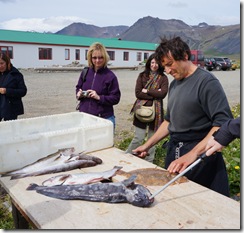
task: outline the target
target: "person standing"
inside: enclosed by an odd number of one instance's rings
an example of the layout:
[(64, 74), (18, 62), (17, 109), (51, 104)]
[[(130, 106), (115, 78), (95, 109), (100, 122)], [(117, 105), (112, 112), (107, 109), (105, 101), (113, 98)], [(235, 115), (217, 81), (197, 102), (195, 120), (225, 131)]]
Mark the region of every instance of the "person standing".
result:
[(212, 136), (209, 140), (206, 147), (206, 155), (209, 156), (213, 154), (218, 151), (222, 151), (221, 150), (235, 139), (238, 138), (240, 138), (240, 117), (235, 118), (237, 119), (230, 119), (223, 124), (218, 130), (214, 132)]
[(78, 110), (82, 112), (88, 113), (112, 121), (115, 128), (115, 119), (114, 110), (113, 106), (119, 103), (121, 95), (118, 80), (116, 76), (107, 66), (109, 59), (110, 59), (105, 47), (101, 43), (95, 42), (90, 46), (87, 54), (88, 66), (89, 68), (86, 75), (85, 80), (81, 72), (78, 82), (76, 86), (76, 97), (80, 102)]
[(23, 75), (19, 71), (19, 70), (14, 67), (11, 62), (9, 56), (5, 53), (0, 52), (0, 121), (17, 120), (18, 116), (24, 114), (24, 108), (23, 104), (22, 99), (27, 93), (27, 88), (25, 84)]
[[(164, 118), (163, 100), (167, 94), (168, 90), (168, 78), (164, 73), (164, 69), (161, 64), (156, 61), (156, 55), (154, 52), (148, 59), (145, 65), (145, 70), (139, 74), (136, 82), (135, 93), (137, 99), (130, 113), (134, 113), (134, 111), (142, 105), (148, 106), (152, 106), (154, 100), (155, 108), (155, 119), (151, 122), (142, 122), (134, 115), (133, 120), (133, 124), (135, 129), (133, 138), (131, 142), (126, 151), (126, 153), (132, 153), (132, 151), (144, 142), (145, 138), (150, 138), (162, 123)], [(150, 162), (153, 162), (155, 155), (155, 145), (149, 151), (147, 156), (144, 159)]]
[[(179, 37), (175, 37), (170, 39), (162, 38), (160, 45), (156, 49), (157, 56), (160, 60), (165, 69), (166, 73), (172, 75), (174, 79), (170, 84), (168, 98), (167, 110), (164, 121), (154, 135), (141, 146), (135, 149), (134, 152), (138, 153), (140, 157), (145, 157), (149, 149), (165, 137), (169, 135), (169, 140), (165, 162), (165, 168), (171, 173), (181, 172), (201, 155), (206, 151), (206, 146), (209, 139), (212, 135), (224, 122), (233, 117), (224, 91), (218, 79), (210, 72), (193, 64), (190, 60), (191, 54), (189, 46)], [(219, 152), (214, 155), (205, 157), (204, 162), (200, 163), (185, 174), (187, 178), (197, 183), (229, 197), (229, 191), (228, 176), (222, 154)]]

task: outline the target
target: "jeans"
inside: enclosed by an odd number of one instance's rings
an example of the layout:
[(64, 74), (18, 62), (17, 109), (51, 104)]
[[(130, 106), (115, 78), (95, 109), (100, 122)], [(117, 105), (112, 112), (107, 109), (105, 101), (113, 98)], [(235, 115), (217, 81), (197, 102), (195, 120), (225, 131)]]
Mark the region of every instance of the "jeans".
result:
[[(131, 142), (126, 151), (126, 153), (131, 153), (132, 155), (132, 150), (136, 149), (139, 146), (143, 144), (145, 138), (147, 137), (147, 141), (154, 133), (155, 132), (147, 127), (146, 129), (142, 129), (137, 127), (135, 127), (135, 130), (134, 137)], [(145, 157), (145, 160), (149, 162), (153, 163), (154, 158), (155, 154), (156, 147), (154, 146), (150, 148), (148, 152), (149, 155)]]
[(109, 120), (113, 123), (114, 127), (114, 133), (115, 131), (115, 124), (116, 124), (115, 120), (115, 116), (112, 116), (105, 119)]

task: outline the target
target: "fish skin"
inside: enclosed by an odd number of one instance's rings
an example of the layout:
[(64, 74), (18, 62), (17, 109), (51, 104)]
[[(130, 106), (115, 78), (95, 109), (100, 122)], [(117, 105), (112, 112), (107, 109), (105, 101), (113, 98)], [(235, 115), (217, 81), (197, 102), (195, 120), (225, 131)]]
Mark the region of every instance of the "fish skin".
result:
[(94, 156), (91, 156), (81, 153), (74, 154), (74, 148), (67, 148), (65, 149), (61, 149), (57, 152), (40, 159), (35, 162), (20, 169), (3, 174), (2, 176), (11, 176), (11, 180), (18, 179), (31, 176), (35, 176), (54, 173), (67, 171), (72, 170), (78, 168), (83, 168), (88, 167), (95, 166), (102, 163), (101, 159)]
[(58, 185), (68, 185), (85, 184), (98, 182), (103, 180), (107, 180), (116, 175), (117, 171), (123, 168), (120, 166), (114, 166), (114, 168), (113, 169), (102, 172), (95, 172), (76, 174), (63, 174), (52, 177), (42, 182), (42, 186), (49, 186), (47, 187)]
[(91, 155), (87, 155), (82, 152), (78, 154), (77, 159), (82, 160), (91, 159), (97, 163), (97, 164), (101, 164), (102, 162), (103, 161), (99, 158)]
[(30, 164), (25, 166), (22, 168), (7, 172), (2, 175), (3, 176), (11, 176), (11, 175), (27, 173), (32, 172), (39, 169), (40, 168), (55, 162), (58, 160), (60, 160), (64, 161), (70, 158), (74, 151), (74, 147), (70, 148), (61, 149), (56, 152), (38, 160), (33, 163)]
[(61, 185), (49, 187), (43, 186), (39, 186), (36, 184), (30, 184), (27, 190), (36, 190), (36, 192), (46, 196), (66, 200), (84, 200), (97, 202), (116, 203), (128, 203), (140, 207), (147, 207), (151, 206), (154, 201), (154, 198), (150, 199), (149, 198), (151, 195), (150, 191), (145, 187), (141, 185), (133, 183), (136, 177), (135, 175), (121, 182), (107, 183), (80, 184), (76, 185)]
[(61, 164), (52, 165), (54, 166), (49, 166), (42, 168), (42, 170), (37, 171), (30, 173), (11, 175), (11, 180), (18, 179), (26, 177), (43, 175), (46, 174), (50, 174), (54, 173), (63, 172), (71, 170), (78, 168), (82, 168), (96, 166), (97, 164), (92, 160), (73, 160), (69, 162), (70, 163), (65, 162), (60, 165)]
[[(137, 177), (135, 181), (137, 183), (142, 185), (151, 186), (162, 186), (164, 185), (174, 178), (177, 174), (172, 174), (170, 173), (166, 170), (164, 170), (156, 168), (140, 168), (142, 169), (137, 169), (130, 171), (126, 172), (122, 170), (118, 171), (118, 173), (116, 174), (120, 175), (125, 176), (126, 179), (132, 175), (136, 175)], [(188, 180), (184, 175), (182, 178), (181, 176), (178, 180), (171, 184), (172, 185), (181, 183), (188, 182)]]

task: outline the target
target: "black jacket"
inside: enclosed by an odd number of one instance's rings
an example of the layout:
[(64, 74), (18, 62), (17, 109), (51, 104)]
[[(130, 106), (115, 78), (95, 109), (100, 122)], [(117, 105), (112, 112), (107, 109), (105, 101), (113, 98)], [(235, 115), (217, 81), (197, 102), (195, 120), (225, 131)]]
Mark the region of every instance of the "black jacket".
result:
[(11, 119), (16, 116), (23, 114), (24, 114), (24, 109), (22, 99), (26, 94), (27, 92), (27, 88), (25, 84), (23, 75), (16, 68), (12, 66), (10, 71), (5, 71), (4, 73), (0, 74), (0, 81), (1, 79), (0, 86), (2, 88), (6, 88), (6, 94), (0, 94), (0, 119), (4, 118)]
[(218, 131), (216, 131), (213, 135), (215, 140), (221, 144), (221, 145), (226, 146), (235, 139), (238, 138), (240, 138), (240, 117), (239, 117), (235, 119), (231, 119), (227, 121), (220, 127)]

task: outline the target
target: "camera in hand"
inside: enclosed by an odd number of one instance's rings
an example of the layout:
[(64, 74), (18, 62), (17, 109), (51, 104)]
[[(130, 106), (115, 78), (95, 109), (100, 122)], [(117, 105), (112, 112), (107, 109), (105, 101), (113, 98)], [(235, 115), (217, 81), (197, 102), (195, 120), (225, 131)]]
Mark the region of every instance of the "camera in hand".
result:
[(86, 97), (88, 96), (88, 92), (86, 91), (82, 91), (82, 95)]

